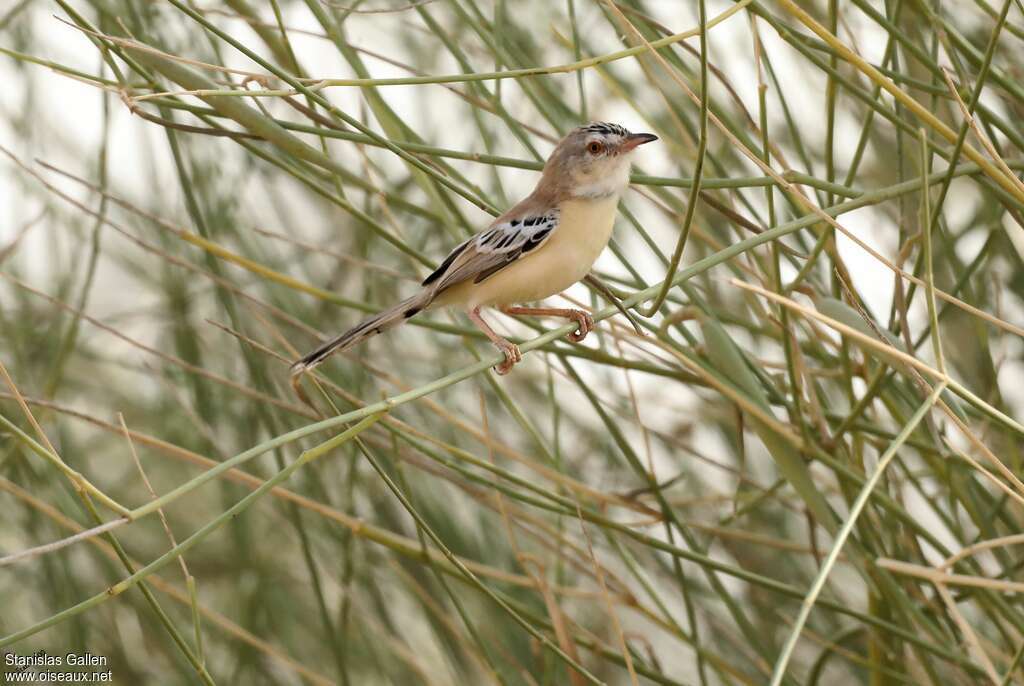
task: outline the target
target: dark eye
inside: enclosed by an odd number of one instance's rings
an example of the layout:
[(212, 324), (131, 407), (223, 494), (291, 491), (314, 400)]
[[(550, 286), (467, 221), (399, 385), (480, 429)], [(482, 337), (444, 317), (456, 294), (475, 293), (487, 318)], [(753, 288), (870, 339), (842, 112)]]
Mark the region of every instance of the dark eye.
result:
[(603, 144), (597, 141), (592, 141), (587, 145), (587, 149), (590, 153), (595, 155), (601, 153), (604, 148)]

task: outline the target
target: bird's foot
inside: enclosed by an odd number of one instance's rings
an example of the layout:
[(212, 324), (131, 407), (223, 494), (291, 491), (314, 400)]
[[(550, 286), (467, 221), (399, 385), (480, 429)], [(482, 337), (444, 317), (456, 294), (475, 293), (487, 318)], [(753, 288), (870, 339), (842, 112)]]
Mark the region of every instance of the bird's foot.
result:
[(587, 312), (581, 310), (571, 309), (568, 314), (568, 318), (577, 323), (577, 330), (567, 335), (568, 340), (575, 342), (579, 342), (585, 339), (588, 333), (595, 328), (594, 322), (592, 316)]
[(504, 339), (499, 339), (494, 341), (494, 345), (505, 355), (505, 361), (493, 367), (499, 376), (508, 374), (515, 365), (522, 360), (522, 354), (518, 346)]

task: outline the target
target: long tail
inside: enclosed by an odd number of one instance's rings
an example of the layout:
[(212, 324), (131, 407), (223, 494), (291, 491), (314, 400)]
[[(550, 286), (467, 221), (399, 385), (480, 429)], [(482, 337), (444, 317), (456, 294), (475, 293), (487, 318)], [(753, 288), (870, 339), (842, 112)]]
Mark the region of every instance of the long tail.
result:
[(351, 329), (326, 342), (301, 358), (292, 365), (290, 372), (293, 379), (316, 367), (331, 355), (347, 350), (384, 331), (396, 327), (420, 312), (432, 300), (432, 293), (427, 289), (418, 294), (400, 302), (392, 307), (366, 319)]

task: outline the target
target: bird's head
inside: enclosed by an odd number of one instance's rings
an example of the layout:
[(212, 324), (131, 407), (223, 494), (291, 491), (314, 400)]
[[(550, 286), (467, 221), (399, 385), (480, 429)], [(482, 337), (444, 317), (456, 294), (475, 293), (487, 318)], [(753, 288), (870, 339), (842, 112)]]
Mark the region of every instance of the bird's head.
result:
[(633, 152), (639, 145), (656, 140), (657, 136), (647, 133), (632, 133), (623, 127), (613, 123), (595, 122), (575, 129), (562, 139), (546, 163), (543, 174), (542, 185), (560, 189), (562, 193), (571, 197), (586, 198), (600, 198), (621, 193), (628, 184), (630, 162)]

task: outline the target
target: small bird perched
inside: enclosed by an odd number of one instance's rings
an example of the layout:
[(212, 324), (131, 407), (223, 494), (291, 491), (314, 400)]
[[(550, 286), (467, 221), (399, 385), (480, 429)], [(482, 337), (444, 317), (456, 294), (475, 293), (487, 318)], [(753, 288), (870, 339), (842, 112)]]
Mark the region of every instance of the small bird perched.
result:
[(583, 340), (594, 324), (589, 314), (577, 309), (521, 307), (516, 304), (535, 301), (557, 294), (584, 278), (611, 238), (618, 199), (628, 184), (631, 154), (638, 146), (658, 139), (650, 133), (632, 133), (617, 124), (599, 122), (576, 128), (561, 140), (545, 164), (540, 180), (532, 193), (498, 218), (485, 230), (460, 243), (424, 281), (418, 293), (328, 341), (293, 364), (291, 370), (293, 386), (300, 376), (337, 352), (347, 350), (373, 336), (402, 323), (424, 310), (445, 306), (463, 307), (471, 320), (504, 355), (505, 360), (494, 369), (504, 375), (522, 358), (519, 348), (493, 331), (480, 314), (481, 307), (492, 306), (509, 315), (548, 315), (575, 321), (578, 329), (567, 337), (574, 342)]

